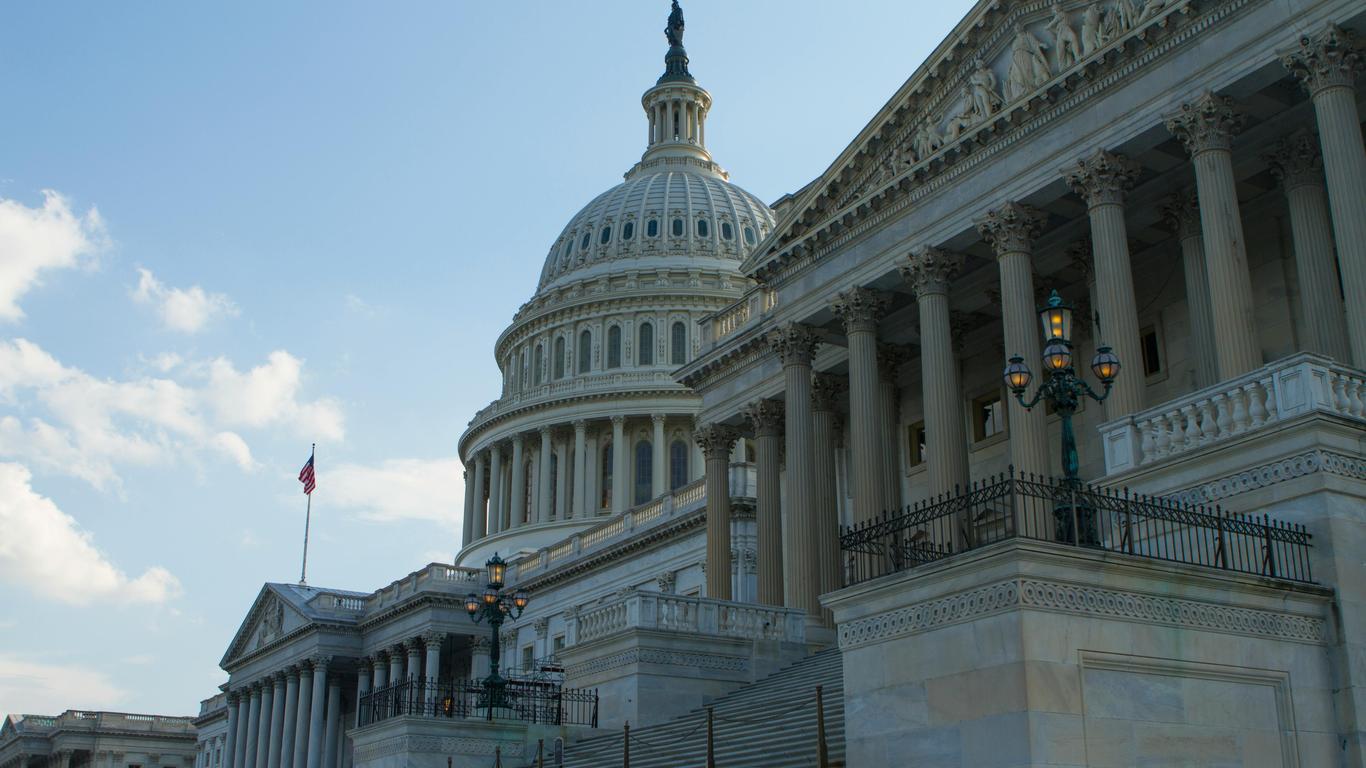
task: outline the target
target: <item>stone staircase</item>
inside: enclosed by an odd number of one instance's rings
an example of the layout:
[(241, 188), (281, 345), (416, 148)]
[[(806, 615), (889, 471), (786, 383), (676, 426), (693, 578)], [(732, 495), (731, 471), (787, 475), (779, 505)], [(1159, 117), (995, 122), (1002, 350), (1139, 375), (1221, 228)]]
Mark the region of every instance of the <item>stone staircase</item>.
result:
[[(817, 764), (817, 742), (815, 688), (823, 685), (823, 707), (830, 768), (843, 765), (845, 751), (841, 653), (835, 648), (816, 653), (768, 677), (712, 701), (715, 765), (727, 768), (814, 768)], [(706, 751), (706, 709), (700, 708), (668, 722), (631, 730), (630, 765), (634, 768), (704, 768)], [(566, 747), (564, 768), (621, 768), (623, 732), (612, 735), (589, 738)]]

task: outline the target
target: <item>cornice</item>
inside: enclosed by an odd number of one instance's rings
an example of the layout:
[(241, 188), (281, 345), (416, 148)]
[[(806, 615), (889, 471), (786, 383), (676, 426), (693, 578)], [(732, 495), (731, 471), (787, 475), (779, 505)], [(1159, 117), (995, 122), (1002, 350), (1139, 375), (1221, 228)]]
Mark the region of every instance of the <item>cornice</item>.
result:
[(667, 388), (653, 387), (636, 390), (620, 389), (589, 393), (577, 393), (557, 398), (536, 401), (492, 415), (483, 421), (472, 421), (458, 441), (459, 451), (462, 457), (468, 454), (467, 449), (481, 433), (517, 417), (537, 411), (570, 404), (609, 400), (638, 400), (660, 397), (676, 398), (683, 397), (697, 400), (700, 407), (700, 399), (697, 394), (680, 385), (676, 388)]
[(741, 373), (763, 358), (776, 355), (766, 342), (766, 335), (772, 323), (761, 322), (728, 339), (724, 346), (718, 346), (676, 373), (676, 379), (683, 385), (700, 394), (705, 388), (719, 384), (731, 376)]
[(703, 526), (706, 519), (706, 510), (704, 506), (667, 524), (649, 528), (640, 535), (560, 567), (543, 573), (517, 586), (532, 591), (568, 581), (581, 574), (629, 555), (657, 548), (681, 535)]

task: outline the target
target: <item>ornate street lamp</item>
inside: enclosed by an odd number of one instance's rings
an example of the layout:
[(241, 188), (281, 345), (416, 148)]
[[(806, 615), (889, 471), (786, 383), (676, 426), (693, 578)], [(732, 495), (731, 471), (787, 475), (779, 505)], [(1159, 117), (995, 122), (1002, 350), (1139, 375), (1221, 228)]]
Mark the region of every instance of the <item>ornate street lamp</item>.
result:
[(487, 718), (492, 721), (494, 708), (506, 706), (506, 680), (499, 675), (500, 651), (499, 631), (506, 617), (511, 615), (514, 619), (520, 617), (529, 602), (529, 596), (525, 590), (519, 589), (509, 596), (501, 591), (505, 584), (506, 564), (496, 553), (486, 564), (487, 585), (481, 596), (472, 592), (467, 595), (464, 608), (476, 624), (487, 620), (491, 628), (490, 673), (484, 680), (484, 703), (487, 707)]
[[(1060, 417), (1062, 424), (1062, 464), (1067, 485), (1072, 488), (1078, 487), (1078, 456), (1072, 418), (1083, 397), (1088, 397), (1099, 403), (1107, 398), (1121, 366), (1119, 359), (1108, 346), (1099, 346), (1089, 366), (1104, 388), (1098, 394), (1074, 371), (1071, 336), (1073, 309), (1054, 290), (1039, 313), (1046, 341), (1042, 356), (1042, 364), (1047, 376), (1031, 400), (1026, 401), (1025, 394), (1033, 375), (1019, 354), (1010, 356), (1003, 375), (1006, 385), (1025, 409), (1031, 409), (1042, 400), (1046, 400)], [(1081, 530), (1076, 543), (1099, 544), (1094, 510), (1087, 508), (1078, 524)], [(1068, 505), (1068, 514), (1062, 514), (1063, 508), (1056, 509), (1058, 540), (1072, 541), (1073, 521), (1071, 511), (1075, 505)]]

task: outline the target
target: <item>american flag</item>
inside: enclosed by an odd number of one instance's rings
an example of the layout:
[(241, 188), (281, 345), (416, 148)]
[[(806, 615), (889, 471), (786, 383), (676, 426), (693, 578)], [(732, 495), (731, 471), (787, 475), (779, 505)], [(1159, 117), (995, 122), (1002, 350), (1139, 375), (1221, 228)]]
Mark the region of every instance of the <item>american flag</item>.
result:
[(304, 487), (302, 491), (306, 494), (311, 495), (316, 485), (314, 470), (314, 457), (311, 455), (309, 459), (300, 472), (298, 478)]

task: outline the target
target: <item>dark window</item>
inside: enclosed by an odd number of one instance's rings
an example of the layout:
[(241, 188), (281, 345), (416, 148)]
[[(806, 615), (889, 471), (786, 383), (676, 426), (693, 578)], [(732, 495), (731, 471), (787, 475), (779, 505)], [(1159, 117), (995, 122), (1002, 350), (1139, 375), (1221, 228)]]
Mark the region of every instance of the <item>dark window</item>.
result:
[(607, 509), (611, 508), (612, 502), (613, 468), (613, 446), (609, 441), (602, 451), (601, 488), (601, 508)]
[(744, 229), (744, 237), (746, 244), (752, 246), (756, 244), (757, 240), (755, 232), (752, 227), (746, 226)]
[(688, 448), (685, 442), (681, 440), (674, 440), (670, 446), (670, 491), (675, 490), (687, 484), (688, 470)]
[(553, 375), (556, 380), (563, 378), (565, 373), (565, 341), (563, 337), (560, 337), (555, 340), (554, 347), (554, 352)]
[(647, 237), (653, 238), (658, 236), (659, 232), (658, 220), (654, 219), (650, 219), (647, 223), (646, 227)]
[(672, 234), (676, 237), (682, 237), (684, 234), (684, 221), (680, 218), (675, 218), (672, 222)]
[(1155, 326), (1149, 326), (1140, 331), (1143, 363), (1145, 376), (1150, 376), (1162, 372), (1162, 364), (1159, 339)]
[(579, 337), (578, 362), (578, 372), (581, 374), (590, 372), (591, 366), (591, 333), (587, 330), (583, 330)]
[[(551, 488), (554, 489), (558, 487), (559, 459), (558, 453), (552, 451), (550, 458), (550, 476)], [(552, 516), (563, 519), (563, 511), (556, 508), (556, 499), (554, 490), (552, 490), (550, 503), (551, 507)]]
[(915, 467), (925, 462), (926, 454), (926, 440), (925, 423), (921, 421), (909, 426), (908, 431), (909, 449), (908, 453), (910, 466)]
[(646, 322), (641, 324), (638, 333), (638, 341), (637, 364), (642, 366), (649, 365), (653, 365), (653, 356), (654, 346), (653, 327), (651, 323)]
[(723, 221), (720, 226), (721, 235), (723, 239), (728, 241), (732, 240), (734, 236), (733, 232), (733, 228), (730, 222), (726, 221)]
[(636, 457), (634, 504), (641, 504), (649, 501), (652, 496), (651, 490), (652, 483), (653, 459), (651, 443), (647, 440), (642, 440), (637, 443), (635, 451)]
[(981, 440), (1006, 431), (1006, 406), (999, 393), (993, 393), (975, 399), (972, 404), (975, 440)]
[(681, 321), (675, 321), (671, 328), (671, 363), (674, 365), (682, 365), (686, 362), (687, 352), (687, 331), (685, 323)]
[(544, 349), (542, 345), (538, 344), (535, 348), (533, 362), (533, 384), (542, 384), (544, 375), (543, 356)]
[(587, 232), (585, 232), (581, 240), (580, 245), (580, 250), (584, 250), (588, 249), (590, 244), (591, 234)]
[(604, 226), (601, 231), (600, 236), (600, 243), (605, 245), (610, 242), (611, 236), (611, 226)]
[(628, 241), (632, 239), (634, 234), (634, 222), (628, 222), (623, 225), (622, 236), (622, 240)]
[(606, 368), (617, 368), (621, 366), (621, 348), (622, 344), (620, 327), (615, 325), (608, 328), (607, 357)]
[(698, 237), (705, 238), (709, 237), (709, 223), (707, 219), (699, 218), (696, 223), (696, 232)]

